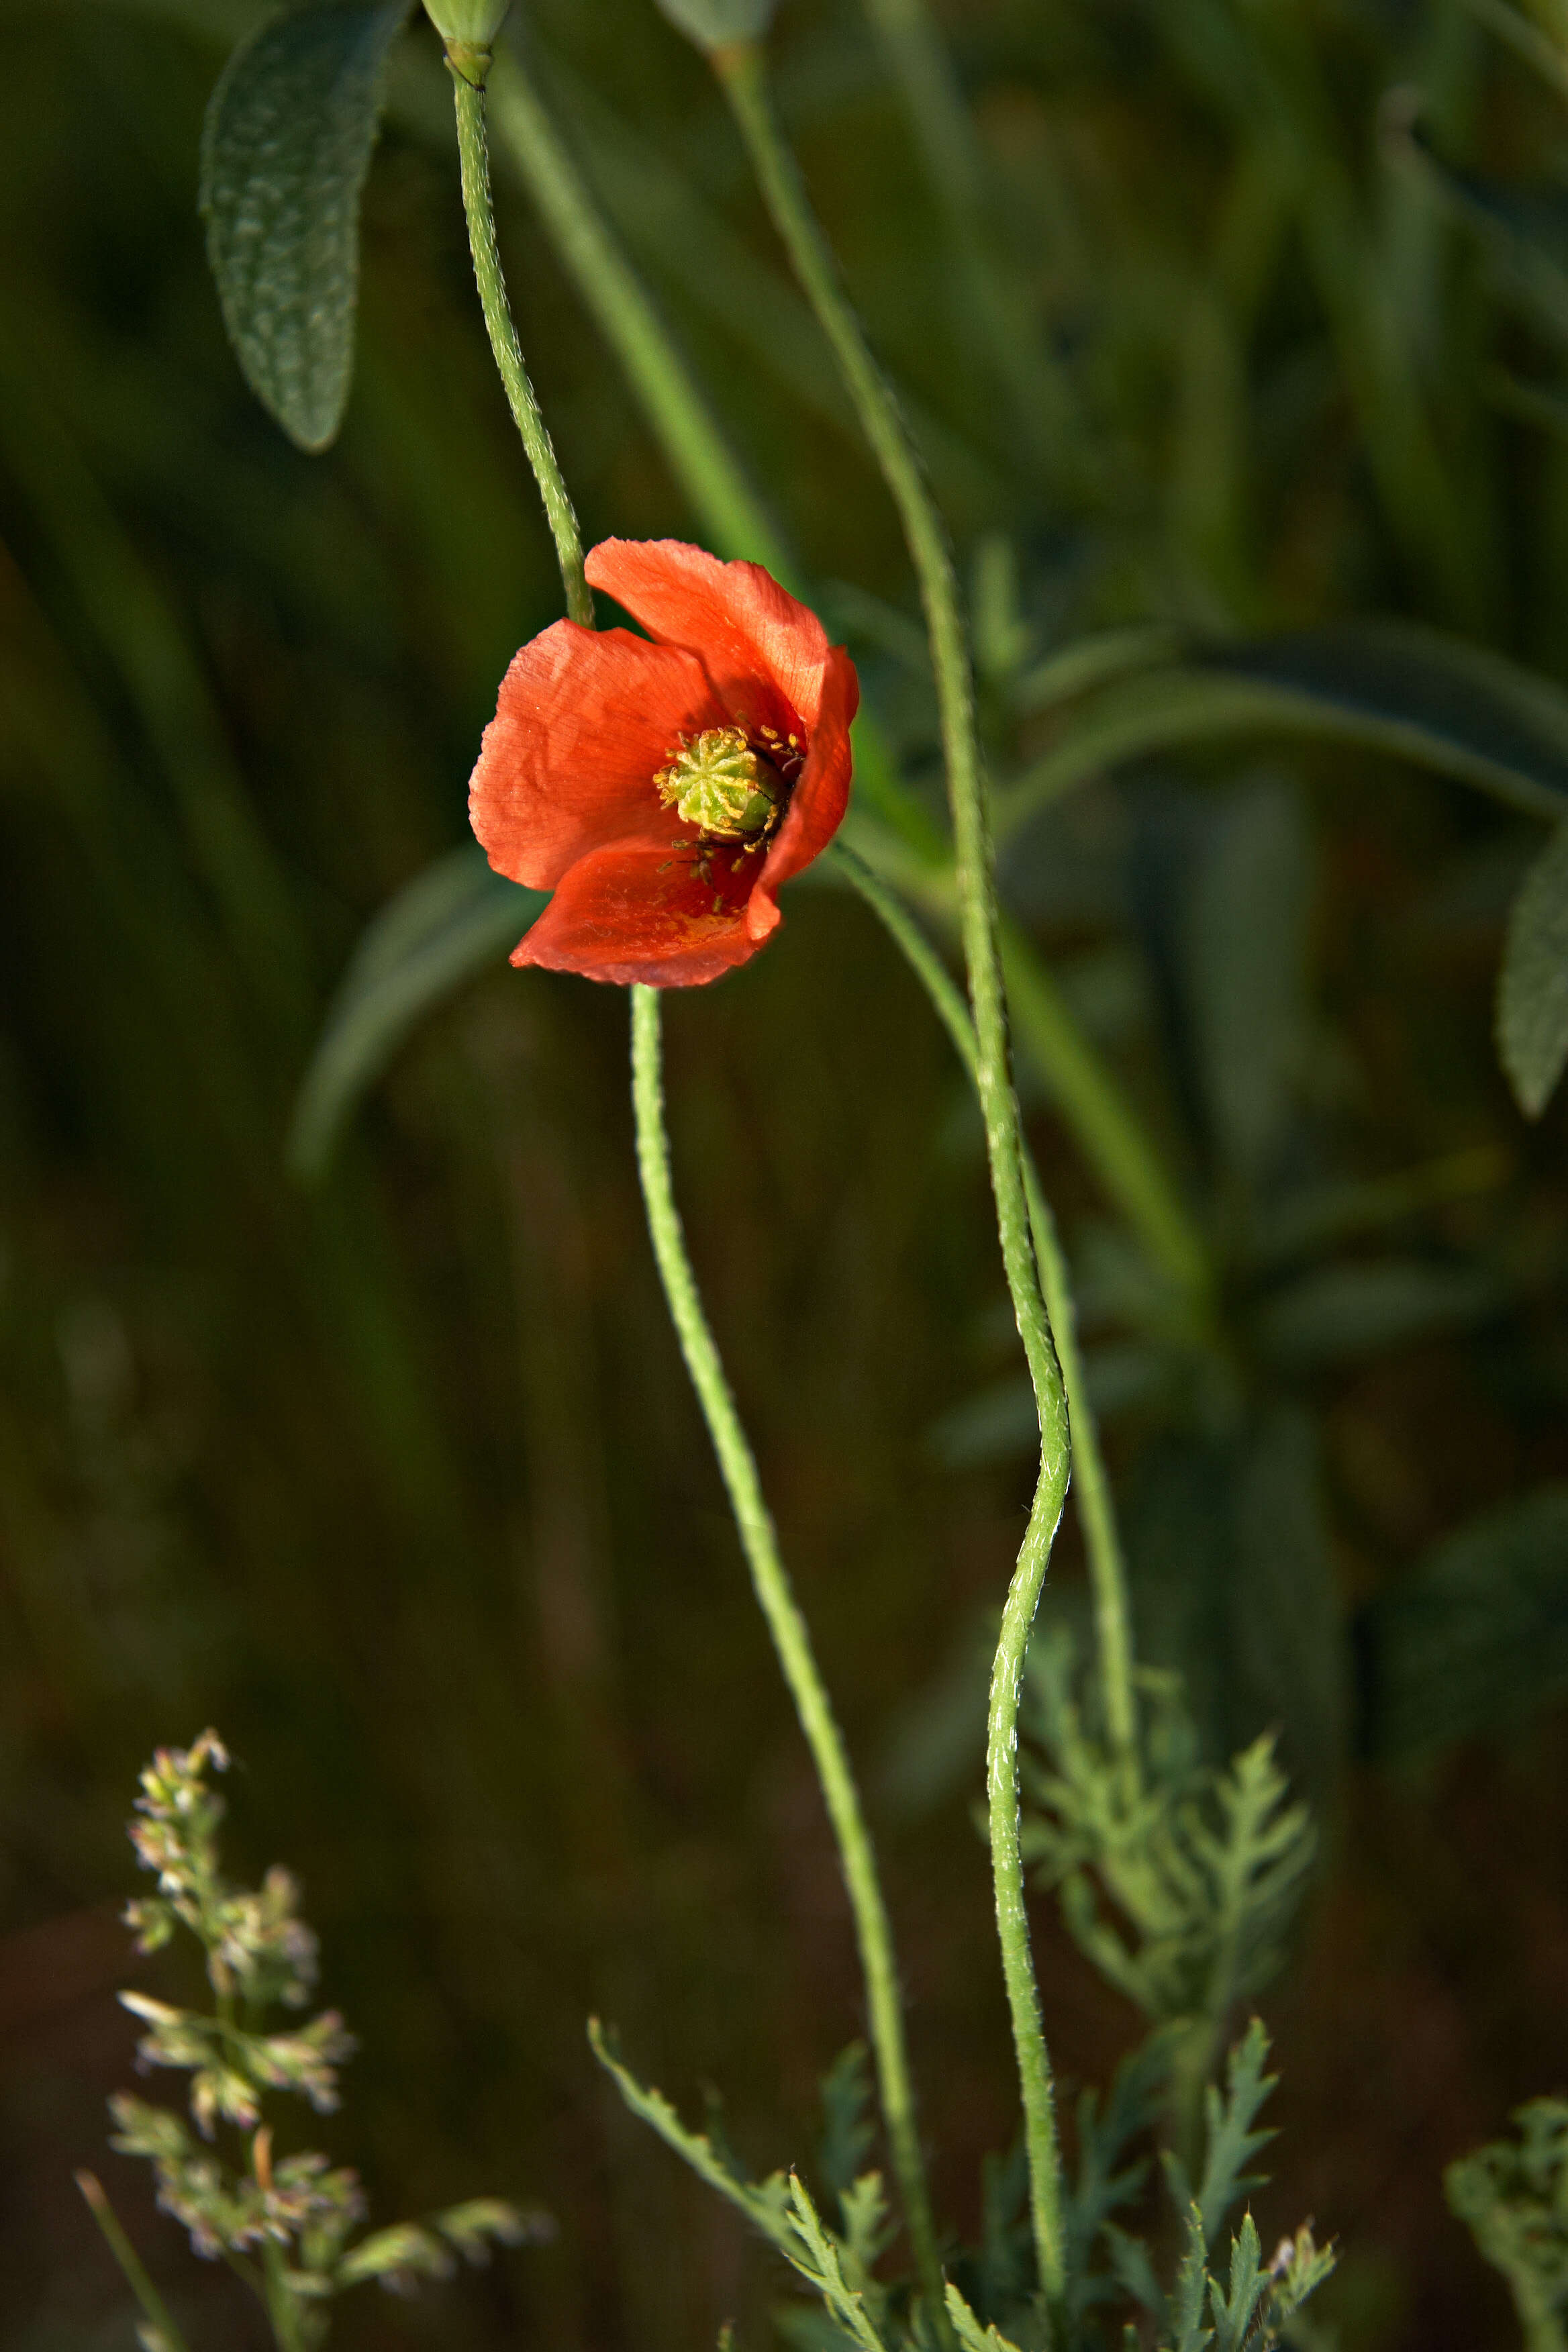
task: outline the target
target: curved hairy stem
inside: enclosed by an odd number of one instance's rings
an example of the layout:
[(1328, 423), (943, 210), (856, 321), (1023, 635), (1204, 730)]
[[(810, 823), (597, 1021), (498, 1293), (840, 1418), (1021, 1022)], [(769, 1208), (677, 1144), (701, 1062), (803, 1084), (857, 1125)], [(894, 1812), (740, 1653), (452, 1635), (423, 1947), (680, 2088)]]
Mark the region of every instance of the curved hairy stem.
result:
[(573, 504), (526, 369), (510, 305), (496, 238), (486, 132), (484, 77), (489, 59), (482, 51), (447, 61), (454, 84), (463, 201), (477, 284), (494, 358), (541, 496), (556, 550), (569, 617), (586, 626), (594, 626), (593, 598), (585, 579), (580, 532)]
[[(1032, 1235), (1068, 1402), (1074, 1464), (1096, 1614), (1098, 1658), (1107, 1730), (1122, 1769), (1135, 1777), (1139, 1772), (1131, 1627), (1120, 1534), (1079, 1348), (1070, 1279), (1054, 1219), (1031, 1157), (1025, 1151), (1025, 1178)], [(828, 854), (882, 922), (928, 994), (978, 1093), (978, 1054), (968, 1006), (932, 945), (905, 905), (858, 854), (839, 841)]]
[(1065, 2283), (1062, 2179), (1053, 2090), (1029, 1939), (1020, 1837), (1016, 1742), (1023, 1665), (1068, 1483), (1070, 1460), (1066, 1401), (1031, 1240), (1017, 1109), (1010, 1071), (989, 829), (974, 723), (972, 677), (953, 568), (942, 526), (892, 396), (864, 338), (773, 109), (762, 53), (753, 44), (740, 44), (714, 51), (712, 63), (728, 95), (775, 227), (835, 352), (862, 425), (896, 504), (921, 589), (938, 698), (955, 850), (955, 870), (976, 1045), (976, 1076), (1006, 1278), (1029, 1367), (1041, 1428), (1041, 1469), (1028, 1527), (1005, 1603), (988, 1714), (988, 1811), (999, 1937), (1024, 2105), (1034, 2237), (1041, 2286), (1050, 2307), (1060, 2305)]
[(660, 993), (637, 985), (631, 990), (633, 1089), (638, 1163), (651, 1239), (673, 1322), (712, 1440), (756, 1593), (816, 1769), (837, 1845), (853, 1915), (868, 1998), (869, 2027), (890, 2148), (922, 2291), (937, 2315), (944, 2309), (941, 2267), (918, 2130), (891, 1934), (872, 1846), (848, 1758), (779, 1548), (752, 1455), (701, 1302), (673, 1193), (663, 1102)]

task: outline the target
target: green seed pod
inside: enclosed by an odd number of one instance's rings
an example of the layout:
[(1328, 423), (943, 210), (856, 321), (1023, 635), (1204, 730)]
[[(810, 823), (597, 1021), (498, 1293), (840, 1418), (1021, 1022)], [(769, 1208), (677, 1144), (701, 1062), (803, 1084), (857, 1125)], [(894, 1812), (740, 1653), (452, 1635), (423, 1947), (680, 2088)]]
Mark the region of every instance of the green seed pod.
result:
[[(453, 60), (461, 71), (477, 52), (483, 54), (485, 62), (508, 13), (510, 0), (425, 0), (426, 12), (449, 50), (464, 53)], [(482, 79), (469, 70), (467, 77), (471, 79)]]
[(708, 839), (736, 842), (756, 841), (776, 821), (783, 779), (752, 750), (741, 728), (705, 730), (682, 748), (654, 780), (662, 800)]
[(768, 28), (777, 0), (657, 0), (665, 16), (706, 54), (729, 46), (756, 42)]

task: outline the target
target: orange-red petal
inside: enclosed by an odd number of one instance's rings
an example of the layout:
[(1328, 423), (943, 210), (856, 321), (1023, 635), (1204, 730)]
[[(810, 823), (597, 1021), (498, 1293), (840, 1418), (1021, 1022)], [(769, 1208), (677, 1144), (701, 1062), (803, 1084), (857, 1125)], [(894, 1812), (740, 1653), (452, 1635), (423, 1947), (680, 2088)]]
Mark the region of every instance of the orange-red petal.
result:
[(726, 711), (700, 657), (687, 649), (648, 643), (622, 628), (597, 633), (562, 620), (520, 650), (502, 681), (496, 718), (487, 728), (469, 790), (472, 827), (496, 869), (535, 888), (554, 888), (585, 854), (616, 842), (640, 842), (666, 856), (678, 830), (675, 814), (660, 802), (653, 780), (681, 735), (724, 721)]
[(638, 982), (661, 988), (705, 982), (748, 961), (780, 919), (776, 908), (760, 936), (747, 922), (747, 876), (744, 862), (720, 849), (710, 854), (708, 876), (699, 872), (690, 854), (673, 859), (666, 847), (621, 843), (591, 852), (574, 863), (510, 959), (516, 964), (567, 971), (618, 985)]
[(743, 709), (757, 682), (772, 682), (810, 730), (816, 723), (830, 647), (822, 622), (754, 562), (722, 561), (700, 549), (676, 541), (637, 541), (611, 539), (592, 549), (585, 564), (589, 582), (616, 599), (660, 643), (698, 652), (730, 709)]
[(858, 682), (854, 665), (843, 647), (828, 648), (817, 718), (810, 736), (808, 756), (748, 905), (747, 921), (752, 936), (760, 944), (777, 920), (776, 890), (812, 862), (828, 844), (843, 820), (848, 802), (852, 761), (849, 729), (858, 706)]

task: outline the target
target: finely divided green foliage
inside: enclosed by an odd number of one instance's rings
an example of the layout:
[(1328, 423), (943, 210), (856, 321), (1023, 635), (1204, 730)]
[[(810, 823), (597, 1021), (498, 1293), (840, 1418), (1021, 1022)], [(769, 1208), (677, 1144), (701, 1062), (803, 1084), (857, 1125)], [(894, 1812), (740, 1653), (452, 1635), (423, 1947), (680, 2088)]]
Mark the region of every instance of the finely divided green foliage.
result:
[(1071, 1643), (1063, 1633), (1048, 1632), (1037, 1643), (1033, 1668), (1040, 1754), (1027, 1767), (1026, 1853), (1041, 1881), (1058, 1892), (1073, 1936), (1103, 1973), (1159, 2024), (1204, 2019), (1217, 2032), (1235, 2004), (1253, 1997), (1275, 1972), (1316, 1851), (1316, 1835), (1306, 1807), (1292, 1802), (1269, 1736), (1262, 1736), (1219, 1770), (1202, 1762), (1178, 1691), (1169, 1676), (1144, 1674), (1143, 1769), (1136, 1780), (1089, 1727), (1073, 1692)]
[(338, 434), (350, 388), (358, 278), (359, 204), (378, 129), (386, 53), (407, 16), (409, 0), (377, 5), (342, 4), (288, 9), (266, 23), (236, 50), (212, 95), (204, 131), (200, 200), (225, 321), (248, 383), (291, 438), (307, 452), (327, 448)]
[[(1304, 2227), (1265, 2268), (1250, 2213), (1230, 2244), (1227, 2267), (1210, 2266), (1209, 2250), (1227, 2212), (1258, 2180), (1247, 2168), (1269, 2135), (1255, 2126), (1274, 2080), (1265, 2072), (1268, 2039), (1256, 2019), (1229, 2057), (1224, 2093), (1211, 2088), (1206, 2104), (1206, 2154), (1195, 2196), (1178, 2161), (1167, 2154), (1165, 2178), (1186, 2233), (1186, 2249), (1169, 2293), (1159, 2285), (1147, 2244), (1110, 2218), (1139, 2202), (1150, 2166), (1135, 2146), (1149, 2139), (1173, 2057), (1173, 2037), (1159, 2032), (1121, 2065), (1104, 2105), (1086, 2093), (1078, 2108), (1079, 2167), (1065, 2206), (1067, 2287), (1054, 2321), (1036, 2289), (1023, 2158), (986, 2168), (984, 2243), (973, 2251), (949, 2250), (944, 2316), (962, 2352), (1088, 2352), (1112, 2340), (1113, 2307), (1131, 2303), (1161, 2325), (1167, 2352), (1272, 2352), (1280, 2327), (1328, 2273), (1333, 2260)], [(891, 2237), (879, 2174), (864, 2171), (839, 2197), (842, 2227), (830, 2227), (796, 2173), (751, 2179), (716, 2130), (692, 2131), (664, 2095), (641, 2084), (624, 2063), (613, 2037), (591, 2021), (590, 2042), (629, 2107), (705, 2182), (736, 2207), (820, 2299), (816, 2309), (787, 2305), (776, 2315), (782, 2334), (803, 2352), (851, 2344), (859, 2352), (933, 2352), (932, 2313), (908, 2283), (877, 2274)], [(843, 2153), (846, 2116), (865, 2104), (850, 2087), (859, 2068), (852, 2047), (824, 2080), (827, 2147)]]
[(1530, 869), (1510, 913), (1498, 988), (1497, 1024), (1499, 1052), (1521, 1107), (1529, 1118), (1539, 1118), (1555, 1088), (1568, 1057), (1568, 825), (1556, 831)]
[(1224, 2091), (1211, 2084), (1205, 2092), (1205, 2145), (1202, 2174), (1194, 2193), (1177, 2158), (1167, 2152), (1166, 2167), (1180, 2206), (1192, 2209), (1205, 2249), (1212, 2247), (1219, 2226), (1234, 2203), (1249, 2190), (1260, 2185), (1262, 2177), (1246, 2169), (1273, 2135), (1271, 2131), (1253, 2129), (1259, 2113), (1275, 2085), (1275, 2079), (1264, 2072), (1270, 2044), (1262, 2024), (1255, 2017), (1243, 2039), (1228, 2054)]
[(1202, 2190), (1195, 2200), (1187, 2195), (1177, 2167), (1171, 2166), (1173, 2192), (1184, 2214), (1186, 2242), (1167, 2311), (1161, 2352), (1270, 2352), (1281, 2342), (1281, 2330), (1333, 2269), (1333, 2250), (1317, 2247), (1308, 2225), (1282, 2242), (1270, 2263), (1264, 2265), (1257, 2227), (1249, 2210), (1231, 2241), (1227, 2263), (1210, 2265), (1209, 2255), (1218, 2221), (1230, 2204), (1257, 2180), (1242, 2177), (1241, 2168), (1268, 2136), (1249, 2127), (1272, 2083), (1261, 2073), (1268, 2042), (1256, 2020), (1244, 2042), (1230, 2056), (1226, 2095), (1210, 2093), (1210, 2147)]
[(1525, 2352), (1563, 2352), (1568, 2344), (1568, 2100), (1542, 2097), (1515, 2111), (1518, 2138), (1489, 2144), (1450, 2164), (1443, 2177), (1448, 2204), (1470, 2229), (1483, 2255), (1506, 2276), (1523, 2332)]
[(839, 2336), (868, 2352), (886, 2352), (885, 2294), (870, 2273), (886, 2238), (888, 2212), (877, 2173), (864, 2174), (839, 2196), (845, 2224), (842, 2235), (825, 2225), (799, 2176), (777, 2171), (760, 2183), (749, 2179), (715, 2134), (690, 2131), (666, 2095), (641, 2084), (622, 2061), (615, 2039), (595, 2020), (588, 2028), (591, 2046), (632, 2112), (651, 2127), (707, 2184), (736, 2207), (817, 2294)]

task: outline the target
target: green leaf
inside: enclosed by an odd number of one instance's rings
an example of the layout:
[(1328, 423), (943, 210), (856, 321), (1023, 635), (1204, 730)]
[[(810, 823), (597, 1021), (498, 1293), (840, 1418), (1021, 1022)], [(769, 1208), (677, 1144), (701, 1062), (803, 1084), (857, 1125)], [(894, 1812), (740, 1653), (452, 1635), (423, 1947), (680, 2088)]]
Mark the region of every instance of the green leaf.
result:
[(383, 5), (332, 5), (290, 9), (267, 22), (234, 52), (212, 95), (204, 126), (200, 203), (225, 322), (248, 384), (290, 437), (305, 451), (323, 450), (337, 435), (349, 393), (357, 293), (359, 203), (377, 131), (384, 59), (408, 12), (407, 0)]
[(868, 2049), (862, 2041), (849, 2043), (821, 2078), (819, 2087), (825, 2122), (817, 2158), (826, 2186), (840, 2199), (850, 2193), (864, 2174), (876, 2135), (871, 2115), (872, 2092)]
[(1445, 1541), (1425, 1562), (1363, 1609), (1356, 1628), (1366, 1713), (1362, 1744), (1384, 1760), (1411, 1756), (1459, 1738), (1518, 1727), (1534, 1707), (1568, 1687), (1568, 1486), (1547, 1486), (1483, 1516)]
[(795, 2250), (790, 2254), (796, 2269), (816, 2285), (828, 2310), (847, 2336), (867, 2352), (884, 2352), (883, 2342), (867, 2309), (863, 2291), (851, 2286), (844, 2274), (838, 2245), (824, 2227), (807, 2190), (797, 2176), (790, 2175), (789, 2190), (795, 2228), (806, 2256)]
[(861, 2175), (839, 2198), (842, 2224), (841, 2240), (848, 2277), (858, 2290), (873, 2286), (872, 2269), (895, 2232), (881, 2174), (873, 2170)]
[(1215, 2352), (1245, 2352), (1255, 2316), (1268, 2289), (1268, 2277), (1262, 2267), (1259, 2239), (1251, 2213), (1246, 2214), (1240, 2231), (1233, 2239), (1227, 2293), (1212, 2278), (1210, 2284), (1210, 2304), (1216, 2325)]
[[(1292, 2319), (1337, 2266), (1337, 2252), (1332, 2244), (1320, 2248), (1315, 2242), (1310, 2223), (1299, 2227), (1293, 2240), (1283, 2241), (1270, 2266), (1271, 2284), (1267, 2315), (1271, 2328), (1278, 2328)], [(1290, 2341), (1299, 2341), (1294, 2333)]]
[(1169, 2352), (1203, 2352), (1211, 2342), (1213, 2331), (1203, 2324), (1209, 2281), (1205, 2264), (1205, 2235), (1199, 2212), (1194, 2205), (1186, 2216), (1186, 2245), (1169, 2306), (1168, 2323), (1172, 2329)]
[(1131, 2141), (1152, 2127), (1159, 2114), (1171, 2069), (1173, 2044), (1168, 2032), (1158, 2030), (1120, 2064), (1102, 2107), (1100, 2094), (1088, 2090), (1079, 2096), (1077, 2111), (1079, 2162), (1066, 2212), (1070, 2273), (1087, 2278), (1095, 2243), (1115, 2209), (1137, 2197), (1148, 2168), (1144, 2161), (1122, 2162)]
[(1473, 2233), (1479, 2250), (1507, 2278), (1524, 2332), (1527, 2352), (1568, 2352), (1568, 2102), (1543, 2097), (1531, 2102), (1514, 2113), (1520, 2139), (1489, 2144), (1450, 2164), (1443, 2176), (1447, 2202)]
[(1527, 874), (1510, 914), (1499, 980), (1497, 1029), (1500, 1055), (1521, 1108), (1528, 1118), (1539, 1118), (1554, 1089), (1568, 1058), (1568, 824), (1559, 828)]
[(465, 846), (439, 859), (411, 881), (374, 918), (359, 942), (331, 1007), (297, 1098), (289, 1145), (289, 1167), (305, 1181), (320, 1178), (353, 1111), (417, 1021), (518, 941), (547, 901), (546, 896), (494, 874), (478, 848)]
[(997, 800), (997, 832), (1002, 838), (1051, 800), (1129, 759), (1241, 736), (1285, 735), (1335, 741), (1406, 758), (1555, 820), (1568, 808), (1568, 696), (1550, 680), (1457, 638), (1403, 624), (1338, 627), (1199, 651), (1185, 663), (1117, 680), (1084, 701), (1050, 751)]
[(959, 2289), (950, 2282), (946, 2284), (945, 2295), (948, 2315), (963, 2352), (1017, 2352), (1017, 2348), (994, 2325), (983, 2326)]
[(1210, 2245), (1230, 2205), (1259, 2182), (1259, 2177), (1247, 2172), (1247, 2166), (1274, 2135), (1271, 2130), (1254, 2130), (1255, 2120), (1276, 2084), (1264, 2071), (1270, 2045), (1261, 2021), (1253, 2019), (1242, 2042), (1230, 2052), (1225, 2094), (1211, 2086), (1205, 2095), (1207, 2138), (1204, 2172), (1194, 2202), (1205, 2246)]
[(760, 2184), (748, 2181), (709, 2137), (690, 2131), (682, 2123), (671, 2102), (660, 2091), (643, 2085), (624, 2063), (614, 2042), (596, 2019), (589, 2021), (588, 2038), (595, 2057), (614, 2080), (628, 2108), (657, 2133), (703, 2180), (739, 2210), (799, 2269), (802, 2240), (791, 2214), (791, 2186), (780, 2172)]

